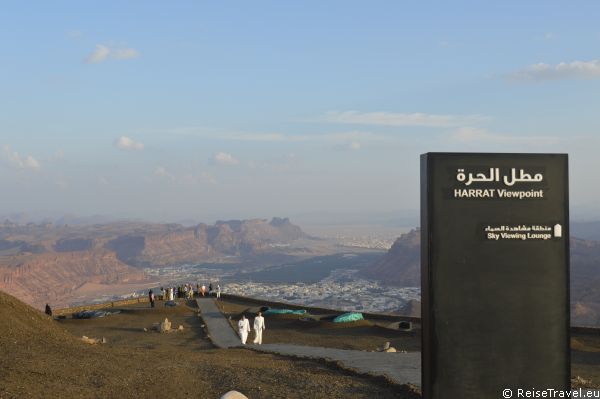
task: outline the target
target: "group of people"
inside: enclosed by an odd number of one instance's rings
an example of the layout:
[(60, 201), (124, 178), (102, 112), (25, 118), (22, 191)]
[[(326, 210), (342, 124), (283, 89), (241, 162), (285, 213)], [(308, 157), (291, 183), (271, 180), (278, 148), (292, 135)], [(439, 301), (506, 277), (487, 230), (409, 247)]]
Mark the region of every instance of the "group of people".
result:
[(215, 298), (220, 298), (221, 292), (221, 288), (219, 284), (217, 284), (216, 289), (214, 289), (212, 283), (209, 283), (208, 289), (208, 293), (205, 285), (203, 285), (199, 288), (198, 295), (199, 296), (211, 296), (215, 295), (217, 297)]
[[(262, 336), (263, 332), (266, 328), (265, 322), (261, 312), (258, 312), (257, 316), (254, 319), (253, 326), (255, 333), (255, 337), (253, 343), (260, 345), (262, 344)], [(248, 337), (249, 332), (251, 331), (250, 324), (249, 320), (243, 314), (238, 323), (238, 330), (242, 344), (245, 345)]]
[(160, 295), (158, 298), (151, 289), (148, 294), (151, 306), (151, 307), (155, 307), (155, 300), (158, 299), (165, 301), (172, 301), (176, 298), (183, 299), (192, 299), (195, 297), (216, 296), (216, 298), (220, 298), (221, 294), (221, 288), (220, 284), (216, 284), (216, 289), (213, 289), (213, 284), (209, 282), (208, 291), (205, 285), (196, 284), (195, 291), (193, 284), (185, 284), (174, 287), (160, 288)]

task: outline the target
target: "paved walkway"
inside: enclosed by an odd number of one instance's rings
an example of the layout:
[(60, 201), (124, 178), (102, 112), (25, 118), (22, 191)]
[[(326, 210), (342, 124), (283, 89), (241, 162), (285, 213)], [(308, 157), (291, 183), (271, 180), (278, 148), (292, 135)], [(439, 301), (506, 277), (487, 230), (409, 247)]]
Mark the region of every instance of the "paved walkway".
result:
[(398, 383), (403, 384), (408, 383), (419, 386), (421, 385), (421, 352), (399, 353), (371, 352), (354, 350), (346, 350), (330, 348), (304, 346), (288, 344), (264, 344), (262, 345), (251, 345), (250, 348), (260, 351), (305, 358), (318, 358), (338, 362), (345, 368), (351, 369), (361, 373), (365, 373), (375, 375), (384, 375)]
[[(260, 351), (296, 357), (315, 359), (324, 359), (337, 362), (343, 367), (362, 373), (366, 373), (374, 375), (384, 375), (398, 383), (405, 384), (421, 385), (421, 356), (420, 352), (402, 353), (386, 353), (304, 346), (288, 344), (266, 344), (262, 345), (247, 345), (248, 348)], [(231, 327), (228, 321), (218, 309), (213, 299), (203, 298), (197, 300), (200, 311), (209, 331), (210, 338), (217, 347), (222, 348), (240, 347), (241, 343), (237, 335)]]
[(229, 322), (220, 311), (212, 298), (199, 298), (196, 301), (202, 317), (206, 324), (209, 336), (215, 346), (225, 349), (233, 347), (241, 346), (241, 342), (237, 334), (233, 330)]

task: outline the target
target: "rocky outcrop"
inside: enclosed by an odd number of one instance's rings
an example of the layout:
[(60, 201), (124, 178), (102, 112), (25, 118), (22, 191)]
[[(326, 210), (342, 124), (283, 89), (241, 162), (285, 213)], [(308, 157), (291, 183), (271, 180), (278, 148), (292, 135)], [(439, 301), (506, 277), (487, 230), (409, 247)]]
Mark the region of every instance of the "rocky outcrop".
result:
[[(586, 240), (571, 238), (570, 242), (571, 312), (572, 325), (600, 325), (600, 241)], [(400, 286), (420, 286), (420, 231), (414, 230), (397, 239), (386, 255), (363, 271), (361, 276)], [(409, 316), (413, 309), (403, 309), (399, 311)], [(416, 303), (414, 309), (416, 313)]]
[(267, 252), (273, 249), (272, 244), (283, 243), (288, 243), (306, 236), (299, 227), (290, 223), (288, 219), (275, 218), (270, 222), (263, 219), (219, 221), (212, 225), (200, 224), (194, 227), (186, 228), (179, 226), (172, 226), (164, 231), (156, 231), (141, 235), (127, 235), (118, 237), (108, 242), (106, 247), (116, 252), (119, 259), (128, 264), (136, 266), (157, 267), (168, 265), (211, 261), (224, 256), (246, 257)]
[(386, 255), (365, 270), (361, 273), (364, 277), (383, 281), (389, 284), (411, 287), (420, 286), (420, 230), (413, 230), (408, 233), (404, 234), (396, 240)]
[(111, 284), (126, 283), (145, 280), (145, 274), (140, 270), (129, 266), (118, 260), (114, 252), (103, 249), (86, 251), (45, 253), (34, 256), (27, 254), (0, 260), (8, 263), (0, 263), (0, 290), (7, 292), (34, 306), (41, 307), (47, 302), (63, 301), (67, 298), (79, 287), (86, 283)]
[(305, 236), (299, 227), (292, 225), (288, 219), (275, 218), (270, 222), (264, 219), (221, 221), (211, 226), (200, 224), (194, 227), (186, 227), (175, 224), (119, 223), (91, 226), (54, 226), (6, 224), (0, 225), (0, 289), (13, 294), (28, 303), (41, 308), (46, 303), (64, 303), (75, 295), (75, 291), (97, 285), (129, 284), (146, 280), (140, 267), (155, 267), (215, 261), (225, 257), (237, 257), (241, 259), (259, 254), (281, 251), (275, 244), (288, 243)]

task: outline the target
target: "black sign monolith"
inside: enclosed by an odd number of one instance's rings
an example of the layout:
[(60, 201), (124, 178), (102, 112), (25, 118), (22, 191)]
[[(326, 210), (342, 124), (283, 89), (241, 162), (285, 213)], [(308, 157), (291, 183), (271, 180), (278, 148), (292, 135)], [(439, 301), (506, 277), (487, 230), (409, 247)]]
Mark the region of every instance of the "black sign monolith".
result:
[(565, 390), (570, 388), (569, 315), (569, 230), (568, 207), (568, 159), (566, 154), (510, 154), (428, 153), (421, 156), (422, 319), (423, 325), (422, 380), (423, 397), (429, 399), (475, 399), (502, 398), (504, 389), (511, 389), (515, 398), (519, 389), (534, 390), (552, 389)]

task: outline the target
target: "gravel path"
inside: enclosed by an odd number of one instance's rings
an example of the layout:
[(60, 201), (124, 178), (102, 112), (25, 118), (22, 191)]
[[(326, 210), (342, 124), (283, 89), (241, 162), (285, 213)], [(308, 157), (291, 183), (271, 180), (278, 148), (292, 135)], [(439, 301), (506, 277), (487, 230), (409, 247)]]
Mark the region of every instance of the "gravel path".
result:
[[(263, 345), (248, 345), (249, 348), (260, 351), (290, 356), (314, 359), (324, 359), (337, 362), (343, 367), (363, 373), (375, 375), (384, 375), (398, 383), (405, 384), (421, 385), (421, 352), (397, 353), (386, 353), (304, 346), (289, 344), (265, 344)], [(198, 306), (208, 329), (210, 338), (217, 347), (221, 348), (240, 347), (241, 343), (225, 316), (221, 313), (212, 299), (203, 298), (197, 300)]]

